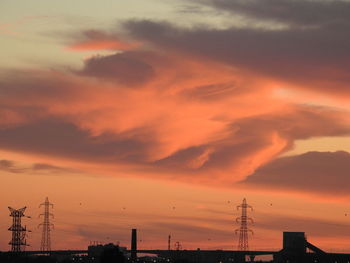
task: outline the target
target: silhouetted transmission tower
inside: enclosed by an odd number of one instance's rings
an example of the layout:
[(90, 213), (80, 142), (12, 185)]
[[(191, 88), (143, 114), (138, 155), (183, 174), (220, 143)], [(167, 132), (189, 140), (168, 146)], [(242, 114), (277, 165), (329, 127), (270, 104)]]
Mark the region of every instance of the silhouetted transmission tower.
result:
[(253, 231), (248, 228), (248, 221), (252, 221), (250, 222), (253, 223), (253, 219), (248, 217), (247, 214), (247, 208), (254, 209), (249, 205), (248, 205), (245, 198), (244, 197), (242, 204), (238, 206), (237, 205), (237, 210), (242, 209), (242, 212), (241, 217), (236, 218), (236, 222), (240, 223), (241, 225), (239, 229), (235, 230), (236, 234), (239, 232), (239, 236), (238, 249), (244, 251), (249, 250), (248, 239), (248, 232), (251, 232), (253, 235)]
[(21, 218), (25, 216), (24, 212), (26, 209), (26, 207), (17, 210), (10, 207), (8, 207), (10, 211), (10, 216), (13, 217), (13, 221), (12, 226), (7, 230), (12, 231), (12, 238), (10, 242), (9, 243), (11, 246), (11, 251), (14, 252), (18, 252), (22, 251), (22, 246), (26, 246), (26, 227), (21, 226)]
[(53, 204), (49, 202), (48, 197), (46, 197), (45, 202), (39, 205), (41, 206), (38, 207), (44, 206), (44, 213), (39, 215), (39, 217), (44, 215), (44, 219), (43, 223), (39, 224), (38, 227), (42, 226), (42, 236), (40, 250), (44, 252), (47, 251), (51, 251), (51, 242), (50, 235), (51, 227), (55, 227), (54, 226), (51, 222), (50, 224), (50, 216), (54, 217), (53, 216), (53, 214), (49, 212), (50, 205), (53, 209)]

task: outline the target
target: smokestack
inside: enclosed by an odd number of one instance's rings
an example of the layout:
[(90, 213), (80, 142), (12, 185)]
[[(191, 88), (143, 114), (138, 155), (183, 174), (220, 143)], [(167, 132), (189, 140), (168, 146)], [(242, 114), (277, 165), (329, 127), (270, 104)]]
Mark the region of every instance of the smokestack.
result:
[(171, 235), (169, 235), (168, 238), (168, 250), (171, 250)]
[(137, 229), (132, 229), (131, 244), (131, 258), (132, 260), (136, 260), (137, 256), (137, 252), (136, 254), (137, 248)]

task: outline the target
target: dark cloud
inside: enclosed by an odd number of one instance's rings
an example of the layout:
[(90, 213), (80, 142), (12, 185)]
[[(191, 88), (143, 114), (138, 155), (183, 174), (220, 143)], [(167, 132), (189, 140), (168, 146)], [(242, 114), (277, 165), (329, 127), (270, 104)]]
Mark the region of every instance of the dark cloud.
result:
[(4, 128), (4, 126), (13, 125), (17, 123), (18, 122), (28, 122), (34, 119), (37, 119), (41, 117), (46, 115), (45, 108), (43, 107), (35, 106), (13, 105), (8, 105), (6, 104), (11, 104), (13, 103), (8, 103), (4, 101), (0, 103), (0, 123)]
[(97, 56), (87, 60), (83, 69), (80, 73), (84, 75), (96, 77), (111, 80), (122, 83), (120, 84), (134, 85), (143, 83), (153, 78), (154, 76), (154, 71), (151, 65), (142, 61), (142, 54), (140, 53), (130, 51), (128, 52), (117, 54), (105, 56)]
[(306, 0), (239, 0), (235, 1), (229, 0), (211, 0), (209, 1), (201, 1), (202, 4), (205, 3), (213, 7), (223, 11), (246, 16), (256, 19), (282, 22), (292, 26), (325, 26), (341, 24), (346, 24), (350, 25), (349, 12), (350, 14), (350, 2), (341, 0), (331, 1), (318, 0), (314, 1)]
[[(39, 108), (38, 106), (25, 104), (25, 102), (39, 102), (43, 100), (47, 101), (52, 101), (60, 98), (67, 101), (80, 95), (79, 92), (79, 85), (73, 86), (78, 82), (74, 77), (62, 72), (51, 70), (44, 70), (40, 71), (30, 70), (8, 70), (0, 72), (1, 79), (0, 80), (0, 102), (2, 102), (1, 109), (5, 106), (10, 107), (25, 108), (34, 110)], [(18, 101), (22, 101), (21, 105)]]
[[(232, 124), (233, 126), (237, 125), (240, 128), (237, 134), (240, 137), (248, 137), (255, 138), (259, 134), (265, 131), (273, 130), (277, 131), (283, 137), (293, 139), (307, 139), (316, 136), (337, 136), (349, 134), (350, 130), (350, 125), (343, 120), (347, 118), (347, 112), (333, 110), (329, 108), (300, 105), (290, 112), (285, 112), (262, 115), (242, 119), (237, 122)], [(334, 123), (334, 126), (324, 125), (330, 122)]]
[(282, 30), (274, 30), (247, 28), (214, 29), (198, 26), (191, 29), (176, 27), (169, 23), (144, 20), (142, 21), (130, 21), (124, 26), (134, 38), (150, 43), (160, 49), (205, 58), (221, 62), (242, 70), (247, 70), (252, 72), (297, 84), (303, 84), (304, 88), (333, 92), (333, 88), (337, 88), (338, 94), (342, 92), (348, 92), (348, 83), (350, 79), (350, 75), (346, 68), (350, 67), (349, 53), (350, 39), (347, 34), (348, 28), (340, 26), (333, 28), (311, 28), (307, 29), (295, 28), (290, 28)]
[[(77, 126), (63, 120), (51, 117), (51, 119), (46, 119), (38, 121), (0, 129), (0, 135), (1, 139), (0, 146), (3, 149), (10, 149), (30, 153), (43, 153), (55, 156), (63, 156), (69, 158), (91, 160), (104, 162), (129, 161), (138, 162), (142, 161), (148, 146), (151, 142), (143, 142), (134, 138), (128, 138), (128, 136), (109, 134), (106, 133), (99, 136), (92, 136), (88, 131), (79, 129)], [(133, 130), (131, 133), (137, 132)]]
[(349, 195), (349, 191), (348, 187), (350, 183), (350, 153), (342, 151), (335, 152), (308, 152), (300, 155), (284, 157), (275, 160), (261, 167), (245, 180), (241, 183), (266, 187), (310, 192), (319, 193), (323, 195)]

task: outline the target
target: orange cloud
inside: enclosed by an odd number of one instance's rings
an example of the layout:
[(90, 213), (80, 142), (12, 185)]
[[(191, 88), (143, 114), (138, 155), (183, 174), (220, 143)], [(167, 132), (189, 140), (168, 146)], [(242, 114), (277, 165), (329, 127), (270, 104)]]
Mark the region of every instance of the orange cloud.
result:
[[(109, 71), (101, 73), (87, 63), (80, 72), (37, 72), (9, 74), (0, 86), (4, 93), (1, 102), (6, 111), (17, 117), (15, 122), (6, 121), (6, 126), (0, 132), (4, 140), (0, 147), (10, 151), (44, 154), (61, 158), (74, 159), (84, 162), (95, 163), (96, 170), (101, 170), (100, 166), (106, 166), (105, 170), (109, 175), (116, 169), (144, 171), (144, 175), (151, 177), (171, 178), (176, 177), (179, 181), (200, 182), (204, 184), (229, 185), (245, 178), (262, 165), (270, 161), (291, 147), (295, 139), (317, 136), (345, 134), (350, 130), (343, 118), (338, 120), (329, 110), (320, 112), (312, 107), (294, 105), (275, 96), (273, 92), (275, 85), (272, 81), (215, 63), (205, 63), (190, 57), (168, 55), (164, 56), (150, 52), (127, 52), (121, 54), (91, 58), (99, 63), (100, 67), (108, 67)], [(130, 66), (129, 70), (137, 76), (148, 76), (135, 82), (132, 76), (119, 75), (121, 65)], [(332, 126), (322, 127), (325, 120), (333, 122)], [(138, 69), (134, 65), (142, 65)], [(22, 74), (19, 80), (18, 74)]]
[[(294, 99), (278, 93), (285, 82), (267, 75), (212, 58), (164, 46), (160, 49), (144, 45), (121, 53), (95, 56), (85, 61), (82, 69), (66, 71), (58, 70), (52, 71), (5, 72), (0, 84), (2, 109), (0, 115), (6, 116), (2, 121), (1, 137), (5, 139), (0, 144), (0, 149), (31, 154), (48, 155), (52, 158), (76, 160), (90, 168), (92, 164), (98, 170), (110, 174), (119, 174), (120, 170), (135, 175), (168, 179), (173, 178), (182, 181), (230, 187), (252, 174), (260, 167), (271, 161), (292, 147), (295, 140), (311, 138), (317, 136), (339, 136), (349, 134), (350, 128), (346, 112), (336, 111), (330, 108), (303, 104), (296, 95)], [(83, 43), (91, 43), (115, 40), (114, 35), (93, 31), (83, 33)]]

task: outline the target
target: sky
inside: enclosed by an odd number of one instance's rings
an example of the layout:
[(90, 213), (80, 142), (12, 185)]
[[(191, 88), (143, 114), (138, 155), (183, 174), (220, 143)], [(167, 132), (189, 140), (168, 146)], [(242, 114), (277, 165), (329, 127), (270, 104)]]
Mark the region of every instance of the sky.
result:
[(38, 206), (47, 198), (54, 204), (53, 213), (52, 249), (85, 249), (93, 240), (103, 243), (118, 242), (123, 246), (130, 246), (131, 228), (138, 228), (139, 249), (167, 249), (168, 234), (172, 235), (172, 244), (179, 241), (184, 249), (236, 249), (238, 240), (235, 230), (240, 226), (234, 221), (241, 213), (236, 208), (245, 197), (254, 210), (248, 213), (254, 219), (249, 244), (251, 249), (268, 250), (282, 248), (282, 231), (304, 231), (310, 242), (327, 251), (350, 252), (350, 196), (348, 187), (350, 183), (350, 123), (349, 52), (350, 2), (343, 0), (131, 0), (88, 0), (62, 1), (30, 0), (2, 0), (0, 4), (0, 193), (0, 251), (8, 251), (11, 234), (7, 229), (12, 224), (7, 206), (15, 208), (27, 207), (23, 222), (32, 232), (28, 233), (28, 250), (39, 249), (41, 236), (39, 215), (44, 210)]

